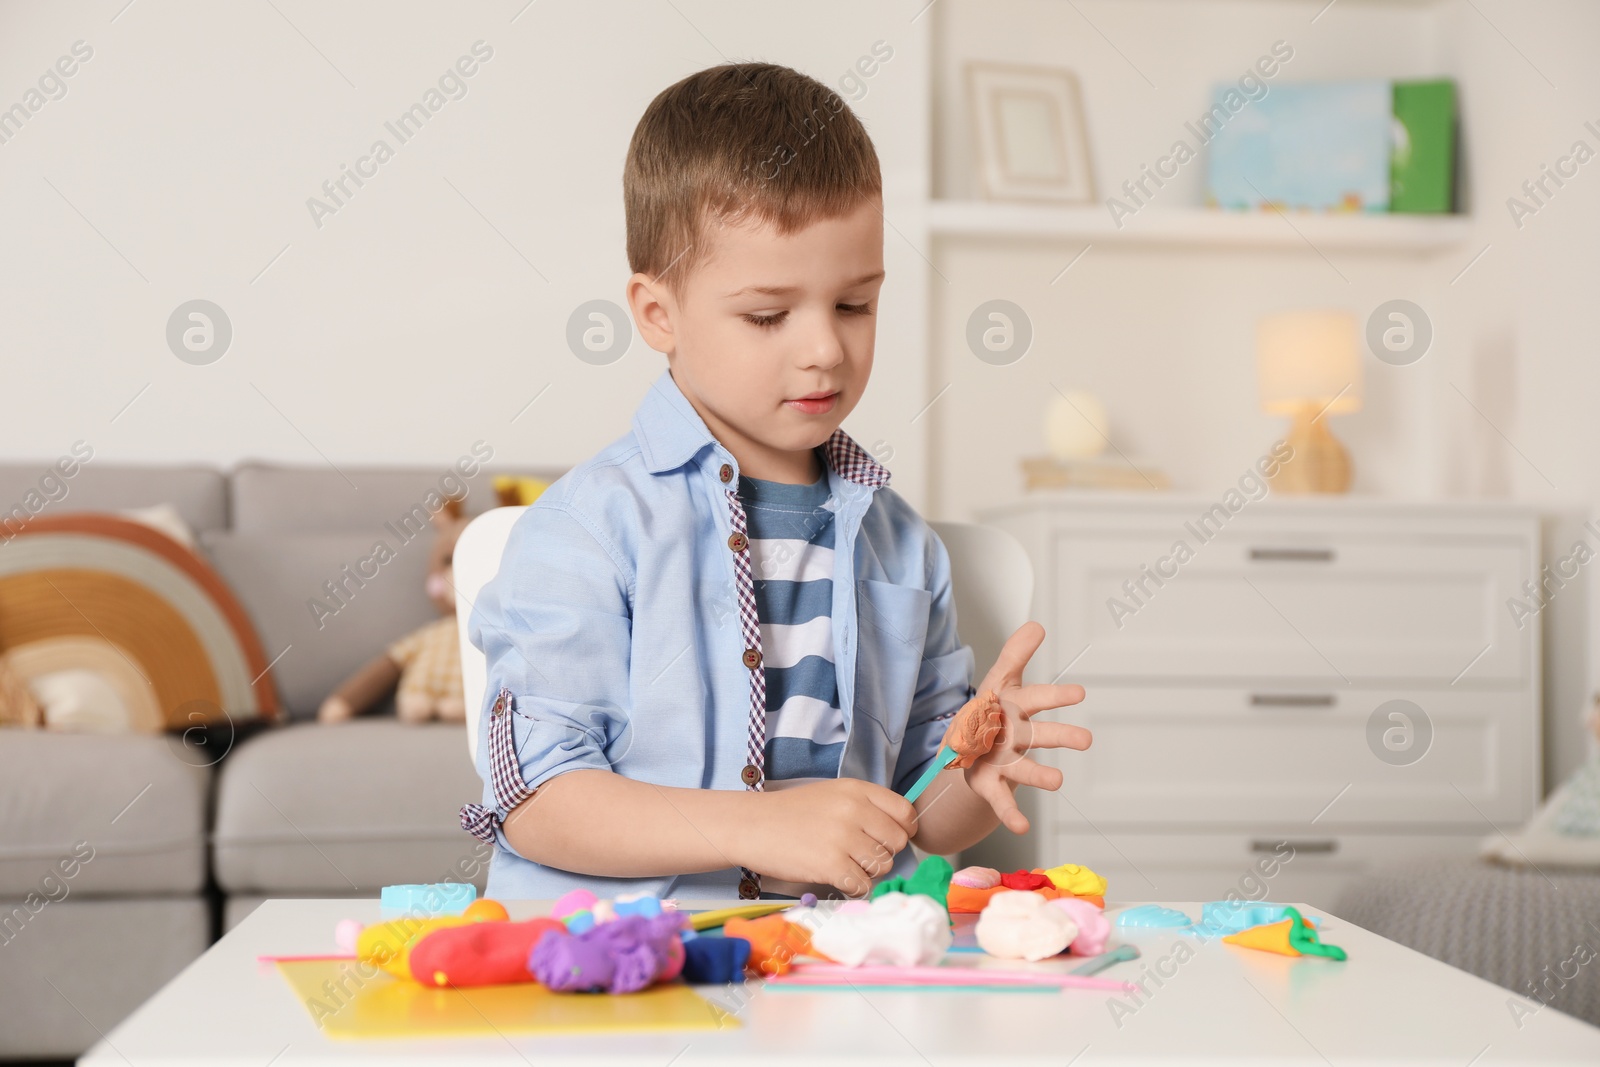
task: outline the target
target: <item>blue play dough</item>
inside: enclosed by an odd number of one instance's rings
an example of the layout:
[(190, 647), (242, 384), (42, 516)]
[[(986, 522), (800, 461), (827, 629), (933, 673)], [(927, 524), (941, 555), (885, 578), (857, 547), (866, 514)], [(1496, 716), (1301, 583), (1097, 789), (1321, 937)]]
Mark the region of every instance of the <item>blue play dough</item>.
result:
[(1116, 925), (1125, 927), (1148, 928), (1182, 928), (1191, 926), (1191, 920), (1186, 914), (1178, 910), (1157, 905), (1142, 905), (1125, 910), (1116, 916)]
[(469, 883), (434, 883), (430, 884), (406, 884), (386, 886), (381, 891), (380, 908), (384, 915), (405, 915), (419, 917), (434, 917), (459, 915), (478, 898), (475, 886)]
[(713, 936), (697, 936), (683, 942), (685, 958), (682, 974), (685, 981), (691, 984), (726, 984), (741, 977), (751, 952), (750, 942), (745, 938)]
[(1202, 917), (1199, 926), (1210, 932), (1232, 934), (1255, 926), (1281, 921), (1285, 916), (1286, 905), (1263, 902), (1233, 901), (1215, 901), (1202, 904)]

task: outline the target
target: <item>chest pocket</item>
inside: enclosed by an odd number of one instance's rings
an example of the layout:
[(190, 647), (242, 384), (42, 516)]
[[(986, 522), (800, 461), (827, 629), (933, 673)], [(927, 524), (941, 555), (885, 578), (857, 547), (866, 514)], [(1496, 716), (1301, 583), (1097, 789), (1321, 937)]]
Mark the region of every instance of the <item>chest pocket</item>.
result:
[(898, 746), (903, 739), (922, 664), (932, 598), (928, 590), (867, 579), (857, 581), (858, 644), (853, 715), (881, 731), (891, 749)]

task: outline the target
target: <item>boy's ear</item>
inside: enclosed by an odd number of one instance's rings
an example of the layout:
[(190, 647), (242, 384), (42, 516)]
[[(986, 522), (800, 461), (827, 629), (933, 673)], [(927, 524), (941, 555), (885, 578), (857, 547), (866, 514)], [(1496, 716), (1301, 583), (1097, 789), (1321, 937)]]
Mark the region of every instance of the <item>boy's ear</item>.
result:
[(673, 322), (677, 306), (676, 302), (665, 284), (643, 273), (634, 273), (627, 282), (626, 293), (630, 310), (641, 337), (651, 349), (671, 356), (676, 349)]

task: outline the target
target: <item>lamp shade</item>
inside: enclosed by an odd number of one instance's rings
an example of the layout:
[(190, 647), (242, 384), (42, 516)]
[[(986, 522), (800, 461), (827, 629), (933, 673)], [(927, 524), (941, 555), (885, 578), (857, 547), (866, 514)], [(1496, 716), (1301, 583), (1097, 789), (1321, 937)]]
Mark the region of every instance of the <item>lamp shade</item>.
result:
[(1262, 409), (1271, 414), (1291, 414), (1310, 404), (1332, 413), (1352, 412), (1361, 408), (1362, 372), (1358, 328), (1354, 315), (1341, 311), (1298, 311), (1266, 317), (1259, 321), (1257, 339), (1258, 369)]

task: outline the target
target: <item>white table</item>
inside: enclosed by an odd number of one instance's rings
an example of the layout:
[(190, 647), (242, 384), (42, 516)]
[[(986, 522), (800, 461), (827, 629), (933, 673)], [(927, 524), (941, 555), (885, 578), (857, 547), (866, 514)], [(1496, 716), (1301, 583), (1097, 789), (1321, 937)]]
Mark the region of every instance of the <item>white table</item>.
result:
[[(947, 1064), (1132, 1065), (1198, 1063), (1269, 1065), (1434, 1064), (1459, 1067), (1533, 1063), (1600, 1064), (1600, 1031), (1551, 1008), (1513, 1013), (1510, 1004), (1537, 1009), (1534, 1003), (1309, 907), (1301, 910), (1351, 956), (1343, 963), (1250, 951), (1169, 931), (1116, 931), (1115, 940), (1138, 944), (1144, 958), (1113, 967), (1105, 976), (1144, 981), (1150, 994), (1139, 1003), (1110, 993), (1076, 990), (1055, 995), (876, 992), (774, 992), (752, 987), (735, 1030), (586, 1037), (508, 1036), (428, 1041), (333, 1041), (322, 1034), (274, 967), (257, 963), (257, 956), (329, 953), (338, 919), (378, 920), (378, 901), (275, 900), (265, 903), (94, 1047), (79, 1063), (125, 1067), (208, 1064), (258, 1067), (362, 1061), (397, 1065), (602, 1063), (662, 1067), (707, 1063), (769, 1067), (823, 1064), (924, 1067)], [(538, 904), (512, 905), (514, 919), (538, 913)], [(1198, 917), (1197, 903), (1170, 904)], [(1181, 963), (1180, 942), (1194, 951)]]

